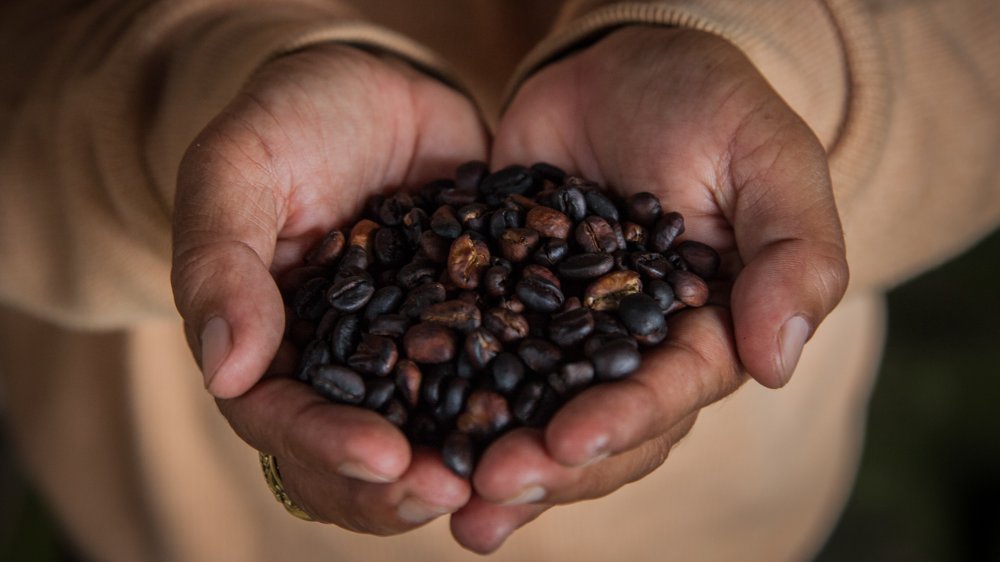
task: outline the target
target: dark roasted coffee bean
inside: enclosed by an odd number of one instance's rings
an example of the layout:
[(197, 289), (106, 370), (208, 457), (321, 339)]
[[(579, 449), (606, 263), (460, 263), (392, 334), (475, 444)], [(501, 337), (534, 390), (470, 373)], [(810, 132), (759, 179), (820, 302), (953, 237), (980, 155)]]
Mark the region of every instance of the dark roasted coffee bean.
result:
[(541, 312), (552, 312), (558, 310), (564, 302), (564, 296), (560, 289), (546, 280), (536, 277), (528, 277), (519, 281), (515, 287), (515, 293), (528, 309)]
[(399, 192), (383, 200), (379, 208), (378, 215), (380, 221), (383, 225), (390, 226), (396, 226), (402, 224), (403, 218), (414, 206), (413, 198), (407, 193), (403, 192)]
[(540, 240), (539, 234), (535, 230), (524, 228), (508, 228), (502, 232), (498, 240), (498, 244), (501, 255), (506, 259), (516, 263), (524, 261), (533, 253)]
[(399, 339), (405, 334), (411, 323), (410, 318), (401, 314), (385, 314), (377, 317), (368, 324), (368, 333), (376, 335), (389, 337), (395, 339)]
[(586, 288), (583, 301), (584, 305), (595, 310), (611, 310), (617, 308), (619, 302), (625, 295), (642, 292), (642, 283), (638, 273), (630, 270), (616, 271), (606, 274), (592, 283)]
[(416, 407), (420, 398), (420, 394), (422, 381), (422, 373), (420, 368), (416, 363), (409, 359), (402, 359), (397, 362), (394, 378), (394, 381), (399, 394), (410, 407)]
[(523, 226), (521, 215), (516, 209), (500, 209), (493, 212), (490, 216), (488, 224), (488, 231), (490, 236), (495, 240), (499, 240), (504, 230), (511, 228), (519, 228)]
[(604, 219), (600, 217), (591, 215), (586, 217), (582, 222), (578, 223), (575, 232), (575, 238), (580, 247), (586, 252), (600, 252), (611, 253), (618, 249), (617, 238), (611, 225)]
[(664, 215), (660, 218), (652, 229), (650, 240), (650, 246), (654, 251), (661, 252), (668, 250), (676, 238), (684, 232), (684, 224), (683, 217), (678, 213), (672, 212)]
[(642, 192), (633, 194), (626, 199), (625, 206), (626, 215), (629, 220), (639, 225), (649, 228), (653, 227), (659, 219), (662, 213), (661, 205), (659, 199), (654, 195), (648, 192)]
[(409, 414), (407, 407), (399, 399), (390, 399), (383, 407), (381, 413), (385, 419), (397, 427), (402, 429), (406, 424), (408, 420)]
[(368, 334), (364, 336), (354, 352), (348, 359), (347, 363), (353, 369), (360, 372), (381, 377), (388, 375), (394, 368), (398, 359), (398, 351), (392, 339), (384, 336)]
[(456, 212), (457, 216), (463, 227), (466, 230), (477, 232), (484, 232), (488, 224), (488, 220), (492, 214), (492, 208), (482, 203), (473, 203), (460, 207)]
[(331, 363), (332, 356), (329, 344), (325, 341), (321, 339), (315, 339), (308, 344), (302, 351), (298, 368), (295, 373), (295, 378), (300, 381), (307, 382), (309, 375), (311, 369), (317, 366)]
[(435, 208), (439, 203), (439, 196), (442, 190), (455, 187), (455, 183), (452, 179), (443, 178), (426, 183), (418, 190), (417, 194), (418, 198), (422, 201), (424, 206), (428, 208)]
[(540, 374), (546, 374), (554, 370), (562, 358), (562, 355), (558, 347), (545, 340), (537, 338), (528, 338), (521, 341), (518, 347), (518, 355), (527, 367), (533, 371)]
[(442, 325), (431, 323), (420, 323), (411, 327), (405, 334), (403, 342), (407, 357), (419, 363), (428, 363), (432, 364), (446, 362), (454, 358), (456, 350), (456, 336), (452, 330)]
[(566, 172), (554, 165), (543, 162), (537, 162), (531, 166), (531, 169), (540, 175), (545, 180), (547, 180), (557, 185), (561, 185), (565, 180), (566, 176)]
[(400, 287), (393, 285), (386, 285), (375, 291), (365, 308), (363, 314), (364, 319), (370, 323), (377, 317), (386, 314), (393, 313), (398, 309), (402, 302), (404, 294)]
[(569, 235), (572, 225), (571, 219), (564, 214), (554, 209), (543, 206), (536, 206), (527, 212), (525, 226), (536, 231), (542, 236), (545, 237), (561, 239), (567, 239)]
[(563, 187), (556, 190), (553, 194), (551, 200), (553, 208), (567, 215), (572, 221), (577, 222), (582, 221), (587, 213), (587, 204), (583, 192), (574, 187)]
[(332, 401), (350, 404), (360, 404), (365, 398), (365, 386), (362, 376), (350, 369), (339, 365), (322, 365), (313, 368), (310, 372), (310, 384), (322, 395)]
[(666, 325), (663, 312), (653, 298), (643, 293), (634, 293), (621, 298), (618, 309), (618, 317), (632, 335), (644, 336), (663, 331)]
[(594, 333), (604, 335), (613, 335), (628, 336), (629, 332), (613, 313), (605, 311), (594, 311), (592, 314), (594, 318)]
[(610, 222), (617, 222), (620, 220), (618, 210), (610, 198), (602, 192), (595, 189), (583, 192), (586, 201), (588, 210), (592, 213)]
[(656, 302), (661, 311), (665, 313), (672, 308), (675, 301), (675, 297), (673, 289), (667, 282), (659, 279), (655, 279), (646, 284), (645, 288), (645, 292), (651, 296)]
[(369, 274), (365, 274), (353, 275), (335, 281), (327, 290), (326, 297), (332, 307), (342, 312), (356, 312), (366, 305), (374, 293), (374, 283)]
[(373, 251), (374, 234), (379, 228), (378, 223), (367, 219), (362, 219), (353, 226), (350, 232), (348, 240), (349, 246), (358, 247), (364, 249), (367, 254), (371, 255)]
[(473, 289), (478, 286), (483, 273), (490, 263), (490, 252), (487, 244), (481, 240), (476, 240), (467, 232), (455, 239), (451, 246), (447, 262), (447, 273), (454, 284), (458, 287), (464, 289)]
[(451, 243), (451, 240), (443, 237), (431, 230), (425, 230), (421, 234), (417, 244), (422, 256), (428, 260), (438, 264), (442, 264), (446, 262)]
[(553, 315), (548, 325), (548, 336), (557, 345), (564, 349), (569, 348), (583, 341), (593, 331), (595, 323), (593, 315), (590, 309), (581, 307)]
[(542, 425), (547, 421), (554, 407), (552, 392), (544, 381), (537, 380), (526, 381), (517, 392), (512, 405), (511, 411), (515, 419), (523, 425), (534, 427)]
[(511, 287), (509, 283), (509, 279), (512, 269), (508, 266), (494, 265), (487, 269), (484, 274), (480, 287), (485, 291), (487, 295), (494, 297), (500, 297), (509, 294)]
[(433, 231), (444, 238), (451, 239), (457, 238), (462, 233), (462, 226), (457, 217), (453, 208), (449, 205), (442, 205), (435, 210), (431, 216), (430, 221), (430, 226)]
[(500, 299), (497, 303), (499, 307), (518, 314), (525, 314), (525, 309), (524, 304), (515, 296), (510, 298)]
[(471, 475), (475, 462), (475, 448), (471, 439), (467, 434), (457, 431), (452, 431), (444, 441), (441, 452), (444, 465), (461, 478), (467, 478)]
[(632, 266), (640, 273), (648, 279), (661, 279), (667, 275), (673, 268), (662, 254), (654, 252), (644, 252), (632, 254), (631, 258)]
[(343, 316), (337, 321), (331, 334), (331, 351), (336, 361), (345, 364), (354, 351), (361, 339), (360, 333), (361, 325), (361, 321), (358, 315), (351, 314)]
[(456, 376), (453, 376), (442, 382), (441, 394), (440, 399), (437, 405), (434, 409), (434, 414), (435, 418), (442, 422), (448, 422), (455, 419), (462, 410), (470, 390), (470, 384), (468, 379)]
[(383, 377), (376, 377), (365, 380), (366, 394), (363, 405), (367, 408), (373, 410), (380, 410), (391, 400), (395, 392), (396, 388), (394, 383), (391, 379)]
[(639, 367), (641, 360), (639, 351), (625, 340), (618, 339), (609, 342), (592, 353), (591, 358), (597, 378), (604, 381), (616, 380), (626, 377)]
[(459, 348), (456, 358), (454, 362), (455, 366), (455, 375), (467, 379), (473, 379), (479, 370), (472, 365), (464, 345)]
[(717, 275), (719, 268), (721, 259), (718, 253), (711, 247), (705, 244), (698, 242), (689, 240), (685, 240), (678, 245), (676, 249), (677, 254), (687, 263), (688, 270), (705, 280), (711, 280)]
[(325, 278), (314, 278), (304, 283), (301, 287), (294, 295), (292, 305), (295, 314), (300, 318), (308, 320), (319, 320), (326, 312), (329, 308), (329, 304), (326, 298), (326, 292), (331, 285), (330, 281)]
[(478, 189), (481, 182), (489, 172), (489, 168), (487, 163), (480, 161), (469, 161), (458, 166), (456, 170), (455, 183), (456, 187), (467, 189)]
[(637, 350), (639, 349), (639, 345), (633, 337), (627, 335), (613, 334), (597, 334), (595, 333), (586, 339), (583, 346), (583, 352), (585, 357), (592, 358), (594, 353), (609, 343), (615, 341), (621, 341)]
[(379, 263), (385, 266), (395, 266), (399, 265), (408, 258), (410, 253), (405, 234), (399, 228), (384, 227), (377, 230), (374, 236), (374, 256)]
[(306, 255), (305, 260), (307, 264), (319, 266), (332, 266), (340, 256), (346, 245), (346, 237), (342, 231), (335, 229), (330, 231), (322, 241), (318, 244)]
[(464, 347), (468, 361), (477, 370), (485, 368), (494, 357), (503, 349), (502, 344), (498, 338), (491, 332), (483, 328), (479, 328), (470, 332), (466, 338)]
[(364, 270), (368, 268), (371, 264), (372, 260), (371, 254), (361, 246), (352, 246), (347, 247), (339, 261), (338, 268), (342, 270), (349, 268)]
[(438, 269), (434, 263), (425, 259), (415, 259), (401, 267), (397, 275), (397, 280), (404, 289), (412, 289), (420, 285), (433, 282), (436, 280)]
[(696, 307), (702, 306), (707, 302), (709, 295), (709, 291), (708, 286), (703, 279), (691, 272), (683, 271), (674, 271), (667, 275), (666, 280), (673, 288), (676, 299), (689, 306)]
[(467, 188), (453, 187), (444, 189), (439, 193), (438, 200), (443, 204), (456, 208), (464, 206), (475, 202), (479, 196), (479, 191), (474, 188)]
[(478, 390), (470, 393), (466, 401), (466, 405), (456, 421), (456, 428), (462, 432), (477, 437), (490, 437), (504, 430), (511, 423), (511, 416), (507, 399), (502, 395), (495, 392), (484, 390)]
[(566, 278), (577, 279), (588, 279), (598, 277), (607, 273), (614, 267), (614, 260), (612, 256), (606, 253), (584, 253), (568, 257), (560, 263), (557, 267), (559, 274)]
[(429, 228), (429, 217), (426, 212), (422, 208), (416, 207), (411, 209), (404, 215), (402, 222), (403, 230), (406, 234), (407, 239), (411, 246), (417, 244), (422, 233)]
[(569, 394), (586, 387), (592, 383), (594, 376), (594, 368), (592, 362), (585, 360), (563, 364), (559, 370), (548, 374), (547, 381), (550, 387), (557, 393), (561, 395)]
[(500, 352), (490, 364), (490, 373), (492, 376), (493, 387), (499, 392), (505, 395), (511, 395), (524, 378), (525, 374), (524, 364), (518, 356), (509, 352)]
[(341, 314), (340, 312), (332, 308), (328, 308), (326, 312), (317, 324), (315, 332), (315, 337), (328, 341), (335, 325)]
[(446, 298), (446, 289), (441, 283), (433, 282), (423, 284), (413, 288), (407, 293), (399, 310), (400, 313), (412, 319), (418, 319), (426, 307), (438, 303), (443, 302)]
[(541, 243), (532, 255), (531, 260), (538, 264), (549, 267), (556, 265), (569, 254), (569, 245), (566, 240), (555, 238), (548, 238), (541, 242)]
[(480, 310), (473, 304), (461, 299), (456, 299), (428, 305), (420, 314), (421, 321), (438, 323), (465, 333), (474, 330), (480, 326), (482, 319)]
[(498, 204), (507, 196), (513, 194), (524, 195), (530, 193), (536, 188), (540, 178), (537, 172), (520, 165), (511, 165), (495, 172), (485, 177), (480, 184), (480, 191), (486, 195), (486, 203), (494, 205)]
[(629, 249), (642, 251), (646, 248), (648, 242), (649, 232), (642, 226), (630, 221), (625, 221), (621, 226), (625, 240)]
[(672, 250), (665, 253), (664, 257), (668, 262), (673, 270), (682, 271), (688, 271), (688, 265), (682, 257), (675, 251)]
[(502, 342), (507, 343), (521, 339), (527, 336), (529, 329), (528, 323), (526, 319), (523, 315), (504, 308), (495, 308), (488, 311), (483, 318), (483, 327), (490, 331), (499, 338)]

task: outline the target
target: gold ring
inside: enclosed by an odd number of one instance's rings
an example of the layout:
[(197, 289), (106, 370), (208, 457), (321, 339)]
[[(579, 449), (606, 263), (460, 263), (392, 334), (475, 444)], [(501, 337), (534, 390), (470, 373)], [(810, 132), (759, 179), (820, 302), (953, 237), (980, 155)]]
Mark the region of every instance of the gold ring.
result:
[(287, 511), (292, 515), (300, 519), (307, 521), (314, 521), (311, 516), (291, 500), (285, 490), (277, 464), (276, 458), (272, 455), (259, 452), (260, 461), (265, 479), (271, 491), (278, 502), (282, 504)]

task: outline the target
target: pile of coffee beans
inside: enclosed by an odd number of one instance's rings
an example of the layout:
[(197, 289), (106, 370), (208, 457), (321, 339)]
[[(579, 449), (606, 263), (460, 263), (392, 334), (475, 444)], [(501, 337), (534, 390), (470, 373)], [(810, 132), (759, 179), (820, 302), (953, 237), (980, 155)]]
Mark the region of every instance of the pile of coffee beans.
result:
[(682, 215), (664, 210), (656, 196), (643, 192), (621, 199), (592, 182), (568, 175), (552, 165), (510, 166), (490, 174), (486, 163), (475, 161), (458, 166), (455, 178), (433, 181), (417, 191), (372, 197), (362, 218), (347, 231), (333, 230), (308, 253), (305, 265), (287, 274), (282, 285), (291, 314), (286, 337), (301, 349), (296, 377), (332, 401), (372, 409), (402, 429), (413, 443), (440, 447), (445, 464), (458, 474), (468, 477), (482, 448), (515, 426), (543, 426), (563, 403), (589, 385), (624, 378), (639, 368), (642, 348), (658, 344), (667, 336), (666, 316), (682, 308), (702, 306), (710, 296), (707, 282), (717, 274), (720, 257), (710, 246), (693, 241), (676, 242), (685, 229)]

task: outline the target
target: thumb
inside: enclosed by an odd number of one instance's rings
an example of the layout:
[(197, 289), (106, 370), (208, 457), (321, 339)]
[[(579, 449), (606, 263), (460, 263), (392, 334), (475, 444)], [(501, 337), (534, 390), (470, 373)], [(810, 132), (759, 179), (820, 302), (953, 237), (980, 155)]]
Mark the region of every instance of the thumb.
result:
[(262, 170), (261, 165), (241, 165), (240, 160), (251, 157), (244, 151), (237, 158), (200, 148), (211, 144), (196, 142), (181, 166), (175, 203), (173, 267), (171, 277), (176, 306), (184, 320), (188, 340), (203, 372), (206, 388), (217, 398), (231, 398), (242, 394), (261, 378), (278, 349), (283, 334), (284, 308), (279, 291), (269, 271), (277, 236), (279, 207), (275, 190), (269, 183), (247, 175)]
[(845, 292), (849, 277), (842, 232), (831, 188), (825, 153), (817, 140), (803, 123), (797, 122), (774, 135), (774, 125), (765, 118), (746, 127), (734, 145), (731, 173), (736, 194), (733, 222), (738, 249), (745, 266), (736, 279), (732, 293), (732, 311), (739, 355), (748, 372), (761, 384), (775, 389), (786, 384), (792, 375), (805, 343), (828, 313), (835, 307)]

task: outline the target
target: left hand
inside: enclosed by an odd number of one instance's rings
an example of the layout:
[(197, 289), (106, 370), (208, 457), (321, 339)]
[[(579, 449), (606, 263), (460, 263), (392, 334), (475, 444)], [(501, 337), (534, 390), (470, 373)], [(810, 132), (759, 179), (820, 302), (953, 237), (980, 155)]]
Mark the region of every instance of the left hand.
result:
[(789, 380), (805, 341), (843, 296), (848, 278), (843, 239), (823, 148), (805, 123), (789, 108), (741, 52), (725, 40), (704, 32), (664, 28), (630, 27), (612, 33), (590, 47), (540, 71), (523, 85), (499, 124), (491, 167), (545, 160), (624, 193), (650, 191), (660, 196), (666, 209), (684, 214), (687, 238), (710, 244), (723, 254), (724, 272), (732, 282), (731, 311), (716, 305), (681, 312), (671, 318), (666, 342), (645, 356), (642, 368), (627, 380), (591, 388), (563, 407), (543, 431), (522, 429), (507, 434), (486, 450), (473, 477), (475, 493), (470, 503), (451, 517), (451, 529), (458, 542), (477, 552), (495, 551), (513, 531), (552, 506), (602, 496), (651, 472), (664, 461), (672, 446), (689, 431), (700, 409), (736, 391), (748, 374), (767, 387), (780, 387)]

